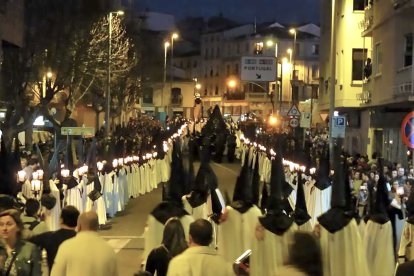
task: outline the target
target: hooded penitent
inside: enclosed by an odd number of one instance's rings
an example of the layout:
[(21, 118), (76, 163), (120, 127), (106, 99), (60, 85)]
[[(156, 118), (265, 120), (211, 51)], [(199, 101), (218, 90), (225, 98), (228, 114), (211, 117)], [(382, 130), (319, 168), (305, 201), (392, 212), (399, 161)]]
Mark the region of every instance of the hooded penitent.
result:
[(300, 226), (302, 225), (311, 219), (311, 216), (308, 214), (306, 204), (304, 190), (302, 180), (302, 174), (299, 170), (298, 173), (297, 190), (296, 201), (295, 210), (293, 213), (293, 217), (295, 221), (296, 224)]
[(330, 171), (329, 162), (329, 150), (327, 150), (325, 145), (325, 147), (322, 152), (322, 156), (320, 158), (320, 163), (316, 178), (316, 182), (315, 186), (321, 190), (325, 189), (331, 185), (331, 181), (329, 175)]
[(282, 202), (282, 186), (285, 181), (285, 176), (282, 162), (282, 158), (279, 153), (272, 162), (271, 175), (271, 187), (270, 196), (268, 199), (267, 212), (264, 216), (259, 218), (260, 223), (264, 228), (277, 235), (281, 235), (292, 226), (293, 220), (283, 211)]
[(165, 199), (168, 201), (173, 201), (179, 204), (181, 204), (182, 197), (185, 193), (185, 189), (184, 185), (185, 181), (185, 174), (182, 157), (180, 145), (178, 141), (174, 141), (173, 144), (172, 154), (171, 169), (171, 174), (168, 186), (167, 198)]
[(386, 182), (385, 178), (381, 170), (380, 173), (379, 179), (377, 185), (377, 189), (375, 195), (375, 200), (371, 210), (370, 211), (369, 220), (371, 220), (379, 224), (384, 224), (389, 221), (388, 213), (387, 211), (390, 203), (388, 193)]
[(209, 152), (208, 147), (202, 147), (200, 154), (200, 166), (197, 174), (194, 181), (194, 185), (192, 189), (191, 193), (189, 197), (187, 197), (188, 201), (192, 208), (195, 208), (205, 203), (206, 203), (208, 195), (214, 191), (218, 186), (218, 182), (217, 177), (211, 167), (209, 163), (209, 156), (208, 158)]
[(344, 169), (344, 164), (345, 160), (340, 156), (340, 151), (338, 145), (335, 149), (334, 170), (334, 181), (332, 185), (331, 208), (326, 212), (320, 216), (318, 218), (319, 223), (332, 234), (344, 228), (352, 219), (352, 214), (347, 210), (346, 205), (347, 200), (346, 196), (346, 179), (347, 175)]
[(247, 161), (248, 157), (249, 151), (246, 151), (244, 160), (246, 160), (243, 165), (237, 178), (236, 183), (233, 194), (233, 199), (231, 205), (231, 207), (242, 213), (246, 212), (250, 208), (251, 208), (253, 204), (252, 183), (252, 175), (251, 170)]

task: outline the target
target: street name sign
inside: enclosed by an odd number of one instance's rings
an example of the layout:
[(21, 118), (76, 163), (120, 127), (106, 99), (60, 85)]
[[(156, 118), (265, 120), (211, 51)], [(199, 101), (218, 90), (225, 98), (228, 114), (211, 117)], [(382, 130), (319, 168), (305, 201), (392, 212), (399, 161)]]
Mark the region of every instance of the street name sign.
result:
[(336, 116), (332, 118), (333, 122), (332, 135), (333, 138), (343, 138), (345, 137), (346, 121), (346, 117), (344, 116)]
[(276, 80), (277, 72), (277, 65), (275, 57), (257, 56), (245, 56), (241, 58), (241, 64), (240, 77), (242, 81), (258, 81), (271, 82)]
[(61, 135), (68, 135), (70, 136), (75, 135), (90, 136), (94, 136), (95, 134), (95, 129), (92, 127), (62, 127), (61, 130)]

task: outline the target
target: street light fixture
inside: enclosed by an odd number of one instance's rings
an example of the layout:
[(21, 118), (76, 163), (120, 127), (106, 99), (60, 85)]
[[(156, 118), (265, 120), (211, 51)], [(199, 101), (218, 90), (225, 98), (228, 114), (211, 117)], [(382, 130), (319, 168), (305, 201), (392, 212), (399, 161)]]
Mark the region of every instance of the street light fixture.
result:
[(229, 80), (227, 84), (230, 89), (231, 87), (231, 89), (235, 88), (237, 84), (236, 80)]
[(275, 56), (277, 59), (278, 55), (278, 43), (273, 41), (274, 40), (270, 40), (266, 41), (266, 46), (268, 47), (272, 47), (274, 45)]
[(170, 44), (167, 40), (165, 43), (164, 41), (164, 60), (163, 81), (163, 85), (161, 97), (161, 107), (164, 107), (164, 99), (163, 101), (164, 95), (164, 91), (166, 83), (166, 79), (167, 63), (167, 51), (169, 46), (170, 48)]
[(293, 58), (293, 72), (295, 72), (295, 65), (296, 49), (296, 39), (297, 33), (296, 29), (292, 28), (289, 31), (289, 33), (294, 35), (293, 48), (292, 54)]
[[(173, 54), (174, 40), (178, 39), (179, 36), (178, 33), (175, 32), (171, 34), (170, 42), (171, 41), (169, 46), (171, 47), (170, 50), (170, 97), (171, 97), (171, 93), (173, 86)], [(168, 112), (168, 104), (167, 106), (167, 114)], [(171, 102), (171, 98), (170, 99)], [(166, 44), (165, 45), (166, 47)]]
[(112, 44), (111, 46), (112, 34), (112, 19), (114, 15), (118, 15), (120, 16), (124, 15), (124, 12), (120, 10), (121, 11), (109, 12), (108, 17), (108, 34), (109, 32), (108, 40), (108, 44), (107, 65), (107, 80), (106, 101), (105, 122), (105, 136), (108, 137), (110, 136), (110, 112), (111, 92), (110, 88), (111, 80), (111, 70), (110, 66), (111, 52)]

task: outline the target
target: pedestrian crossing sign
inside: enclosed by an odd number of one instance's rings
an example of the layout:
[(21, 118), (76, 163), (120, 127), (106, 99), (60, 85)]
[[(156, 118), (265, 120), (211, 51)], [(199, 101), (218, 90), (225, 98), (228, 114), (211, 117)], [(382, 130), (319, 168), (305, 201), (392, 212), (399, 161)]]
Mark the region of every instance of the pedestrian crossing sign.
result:
[(286, 115), (291, 116), (295, 116), (299, 117), (301, 114), (297, 107), (295, 106), (297, 105), (293, 105), (288, 112), (288, 114)]

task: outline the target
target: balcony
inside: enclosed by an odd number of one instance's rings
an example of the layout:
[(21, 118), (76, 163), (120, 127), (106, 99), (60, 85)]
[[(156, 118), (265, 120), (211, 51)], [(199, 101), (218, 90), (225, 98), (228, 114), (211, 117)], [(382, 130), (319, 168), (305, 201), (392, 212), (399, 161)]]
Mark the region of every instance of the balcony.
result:
[(246, 93), (246, 100), (250, 102), (266, 102), (270, 100), (269, 97), (270, 96), (266, 93), (252, 92), (248, 93)]
[(174, 106), (181, 106), (182, 104), (182, 97), (172, 97), (171, 100), (171, 105)]
[(359, 23), (359, 26), (362, 30), (362, 36), (372, 36), (372, 31), (374, 23), (373, 10), (373, 6), (371, 5), (369, 5), (365, 7), (364, 19)]
[(246, 93), (242, 92), (226, 92), (223, 96), (223, 97), (226, 101), (239, 100), (245, 100), (246, 97)]
[(368, 80), (370, 81), (364, 81), (363, 86), (363, 92), (356, 95), (357, 100), (361, 102), (361, 105), (369, 104), (371, 102), (372, 96), (372, 80)]

